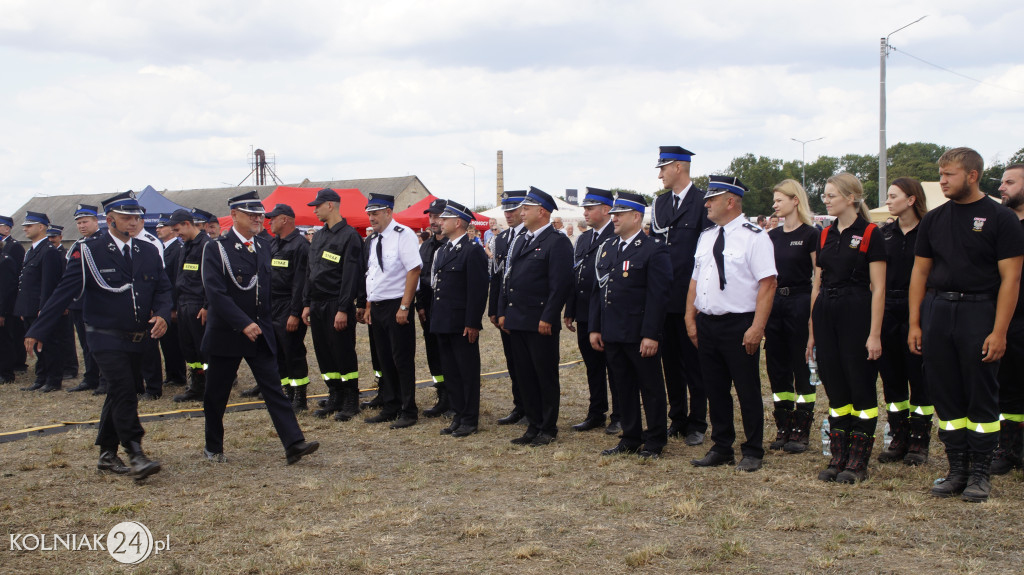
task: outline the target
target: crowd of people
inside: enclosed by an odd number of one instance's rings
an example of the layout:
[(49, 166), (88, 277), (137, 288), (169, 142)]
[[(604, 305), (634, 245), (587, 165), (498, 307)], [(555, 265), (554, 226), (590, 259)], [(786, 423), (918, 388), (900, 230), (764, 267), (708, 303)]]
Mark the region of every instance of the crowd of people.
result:
[[(982, 158), (968, 147), (948, 150), (937, 163), (941, 188), (948, 202), (929, 210), (920, 182), (898, 177), (887, 190), (886, 203), (894, 220), (879, 228), (869, 217), (861, 183), (848, 172), (829, 177), (821, 198), (833, 223), (824, 229), (814, 225), (805, 189), (793, 179), (782, 180), (773, 190), (774, 215), (756, 226), (742, 212), (747, 187), (735, 176), (711, 176), (705, 191), (689, 179), (693, 153), (679, 146), (663, 146), (656, 165), (665, 191), (650, 203), (641, 195), (586, 187), (579, 233), (561, 224), (553, 196), (535, 187), (501, 195), (506, 230), (495, 223), (478, 239), (471, 209), (451, 200), (435, 200), (428, 208), (430, 231), (422, 236), (393, 220), (394, 197), (371, 193), (366, 208), (372, 230), (365, 239), (340, 216), (338, 194), (323, 188), (310, 203), (323, 226), (308, 241), (296, 227), (294, 208), (280, 203), (267, 213), (255, 191), (228, 200), (233, 224), (223, 235), (213, 215), (194, 208), (161, 215), (155, 238), (142, 229), (142, 209), (130, 192), (103, 201), (106, 231), (99, 231), (100, 208), (81, 204), (74, 215), (83, 238), (64, 254), (45, 238), (56, 233), (45, 214), (28, 212), (22, 225), (31, 247), (27, 252), (9, 236), (15, 220), (0, 216), (0, 377), (8, 384), (32, 352), (37, 356), (36, 381), (25, 390), (59, 391), (77, 329), (85, 360), (84, 378), (72, 391), (95, 390), (106, 395), (98, 434), (99, 468), (143, 479), (161, 468), (142, 451), (137, 401), (161, 397), (164, 384), (188, 383), (175, 402), (202, 401), (206, 418), (205, 459), (225, 462), (223, 414), (241, 359), (249, 364), (257, 385), (241, 394), (264, 399), (290, 465), (319, 448), (302, 435), (295, 414), (308, 409), (307, 330), (328, 395), (313, 414), (345, 423), (372, 409), (365, 422), (403, 429), (417, 424), (420, 416), (451, 418), (439, 433), (460, 439), (480, 431), (480, 334), (484, 315), (499, 332), (511, 382), (511, 409), (497, 425), (527, 424), (512, 444), (543, 447), (559, 436), (559, 332), (574, 331), (586, 372), (590, 405), (575, 433), (599, 429), (618, 440), (601, 454), (658, 458), (672, 437), (694, 446), (711, 444), (695, 467), (732, 466), (751, 473), (763, 467), (765, 421), (759, 369), (763, 342), (776, 431), (767, 448), (797, 454), (808, 451), (820, 376), (828, 402), (828, 461), (818, 478), (849, 484), (865, 480), (880, 423), (876, 384), (880, 374), (890, 437), (877, 462), (927, 463), (934, 420), (948, 459), (948, 474), (930, 490), (936, 496), (984, 502), (991, 492), (991, 476), (1020, 467), (1024, 443), (1024, 298), (1018, 298), (1024, 249), (1024, 164), (1007, 166), (1002, 183), (1003, 206), (981, 193)], [(361, 404), (355, 324), (367, 324), (378, 395)], [(418, 321), (437, 400), (420, 413), (414, 379)], [(736, 463), (733, 388), (744, 435)], [(128, 466), (117, 456), (119, 444), (131, 458)], [(168, 376), (159, 375), (161, 347)]]

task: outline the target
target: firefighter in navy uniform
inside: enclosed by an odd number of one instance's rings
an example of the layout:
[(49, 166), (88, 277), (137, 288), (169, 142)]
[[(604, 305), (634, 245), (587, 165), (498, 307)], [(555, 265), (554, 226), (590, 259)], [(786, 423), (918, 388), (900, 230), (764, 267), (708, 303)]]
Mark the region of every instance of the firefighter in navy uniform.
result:
[(355, 303), (359, 290), (359, 283), (363, 281), (362, 244), (359, 234), (340, 215), (340, 198), (334, 190), (325, 188), (318, 191), (313, 201), (309, 203), (324, 226), (312, 236), (308, 261), (308, 272), (304, 290), (302, 320), (310, 329), (316, 358), (323, 378), (329, 392), (327, 403), (314, 414), (321, 418), (333, 413), (336, 421), (348, 421), (359, 413), (358, 360), (355, 349), (355, 328), (356, 324)]
[[(182, 355), (177, 321), (172, 320), (169, 324), (167, 334), (158, 341), (164, 357), (164, 365), (166, 377), (163, 383), (164, 387), (174, 385), (186, 385), (186, 368), (184, 359)], [(163, 246), (164, 269), (172, 286), (174, 286), (181, 266), (181, 257), (184, 245), (176, 233), (170, 220), (171, 214), (160, 214), (156, 229), (157, 235)]]
[(23, 365), (17, 350), (24, 348), (21, 344), (22, 331), (20, 318), (14, 314), (14, 306), (18, 293), (18, 284), (22, 263), (25, 258), (24, 248), (10, 236), (14, 223), (13, 217), (0, 216), (0, 384), (14, 383), (15, 369)]
[(204, 458), (217, 462), (225, 462), (223, 418), (229, 396), (240, 362), (244, 357), (260, 390), (276, 431), (285, 449), (287, 464), (291, 465), (319, 448), (318, 442), (306, 442), (290, 403), (281, 388), (275, 356), (277, 347), (272, 318), (271, 260), (270, 245), (253, 234), (253, 228), (263, 225), (264, 209), (256, 190), (228, 199), (233, 225), (231, 229), (206, 245), (203, 255), (201, 274), (208, 304), (208, 323), (202, 342), (202, 350), (209, 358), (208, 380), (204, 401), (204, 410), (206, 426)]
[(473, 212), (464, 205), (448, 200), (440, 217), (442, 230), (448, 242), (432, 258), (432, 296), (430, 330), (436, 336), (443, 366), (444, 381), (454, 413), (451, 425), (441, 430), (441, 434), (459, 438), (476, 433), (479, 422), (480, 382), (480, 364), (479, 333), (482, 328), (482, 317), (487, 303), (488, 259), (483, 249), (468, 238), (467, 231), (474, 218)]
[(514, 244), (506, 264), (506, 280), (498, 304), (499, 327), (510, 331), (513, 358), (515, 363), (528, 425), (525, 433), (511, 442), (518, 445), (545, 446), (555, 441), (558, 432), (557, 423), (560, 403), (559, 362), (559, 333), (563, 308), (573, 287), (572, 272), (573, 247), (569, 239), (550, 225), (551, 212), (557, 209), (553, 197), (532, 186), (523, 202), (523, 221), (526, 231)]
[(746, 440), (741, 444), (742, 459), (736, 467), (739, 471), (754, 472), (761, 468), (763, 457), (764, 410), (759, 372), (759, 349), (774, 299), (778, 279), (772, 242), (760, 227), (749, 223), (742, 213), (742, 198), (749, 189), (736, 177), (712, 175), (709, 181), (705, 204), (709, 219), (715, 224), (702, 233), (695, 255), (695, 263), (688, 292), (686, 319), (688, 335), (699, 354), (703, 380), (709, 401), (712, 447), (703, 459), (690, 461), (696, 467), (707, 467), (734, 463), (733, 444), (736, 438), (731, 390), (735, 387)]
[[(69, 306), (69, 313), (82, 350), (85, 369), (81, 382), (76, 387), (70, 388), (68, 392), (90, 391), (99, 388), (100, 376), (98, 368), (89, 348), (84, 319), (82, 314), (83, 302), (80, 298), (76, 298)], [(67, 260), (77, 245), (99, 232), (98, 219), (98, 207), (79, 203), (74, 214), (75, 222), (81, 237), (72, 247), (68, 254)]]
[[(615, 199), (612, 193), (606, 190), (588, 187), (581, 203), (586, 221), (591, 228), (579, 236), (574, 249), (574, 287), (566, 303), (564, 320), (566, 328), (577, 333), (577, 344), (586, 367), (589, 392), (589, 407), (585, 420), (573, 426), (574, 431), (586, 431), (604, 426), (606, 415), (609, 409), (609, 386), (611, 391), (611, 421), (605, 432), (616, 435), (621, 429), (617, 397), (618, 389), (606, 363), (605, 354), (598, 351), (591, 345), (589, 324), (591, 295), (595, 284), (595, 255), (602, 244), (615, 235), (614, 227), (611, 223), (609, 214)], [(578, 328), (573, 326), (574, 321), (578, 323)]]
[(704, 203), (704, 191), (693, 185), (690, 176), (690, 161), (694, 153), (677, 146), (661, 146), (657, 166), (664, 187), (671, 191), (657, 197), (651, 207), (651, 235), (664, 241), (668, 248), (672, 261), (674, 275), (664, 328), (664, 338), (661, 343), (662, 357), (669, 408), (669, 437), (685, 437), (685, 443), (691, 446), (703, 444), (706, 430), (708, 404), (702, 381), (697, 351), (687, 336), (684, 316), (686, 296), (694, 263), (694, 255), (700, 234), (709, 224)]
[[(437, 336), (430, 331), (433, 294), (431, 279), (431, 273), (436, 252), (447, 241), (441, 227), (440, 215), (445, 209), (447, 202), (442, 199), (434, 199), (424, 212), (429, 217), (430, 227), (430, 236), (420, 244), (419, 251), (422, 263), (415, 304), (423, 333), (427, 363), (437, 395), (437, 401), (435, 405), (423, 411), (425, 417), (438, 417), (449, 411), (450, 407)], [(483, 290), (487, 290), (486, 285)]]
[(207, 301), (200, 271), (204, 249), (210, 238), (203, 229), (211, 215), (200, 209), (187, 210), (181, 209), (172, 213), (169, 222), (184, 242), (179, 258), (175, 286), (175, 318), (178, 324), (179, 338), (182, 355), (189, 373), (189, 382), (183, 393), (173, 396), (173, 402), (203, 401), (207, 378), (207, 359), (200, 347), (206, 327), (207, 315)]
[[(28, 211), (22, 228), (32, 246), (26, 254), (22, 265), (17, 296), (14, 306), (13, 313), (21, 318), (27, 331), (36, 320), (40, 310), (46, 303), (60, 279), (64, 269), (65, 261), (58, 250), (47, 240), (46, 235), (49, 225), (49, 219), (46, 214)], [(32, 385), (21, 389), (25, 391), (52, 391), (61, 389), (63, 374), (63, 358), (59, 356), (61, 349), (59, 343), (63, 338), (65, 315), (53, 320), (58, 324), (55, 339), (58, 343), (54, 350), (37, 353), (36, 380)]]
[(1019, 294), (1021, 269), (1024, 258), (1024, 233), (1014, 212), (992, 202), (980, 189), (979, 182), (984, 169), (982, 157), (970, 148), (953, 148), (939, 157), (940, 187), (950, 201), (929, 211), (918, 226), (916, 257), (909, 290), (910, 312), (908, 344), (913, 352), (923, 354), (924, 367), (939, 426), (939, 439), (944, 443), (950, 468), (945, 480), (932, 487), (931, 494), (937, 497), (961, 496), (967, 502), (985, 502), (990, 495), (990, 465), (1000, 432), (998, 369), (1007, 346), (1006, 337)]
[[(507, 262), (516, 239), (527, 231), (522, 223), (521, 203), (527, 191), (507, 191), (502, 194), (501, 204), (508, 228), (499, 233), (495, 240), (490, 282), (488, 305), (489, 321), (498, 328), (498, 301), (506, 280)], [(513, 409), (505, 416), (497, 420), (497, 425), (507, 425), (519, 423), (525, 416), (517, 374), (511, 350), (510, 335), (504, 330), (499, 330), (504, 355), (510, 379), (513, 399)]]
[[(69, 308), (60, 330), (61, 338), (60, 342), (54, 341), (51, 345), (51, 352), (55, 352), (62, 358), (63, 374), (63, 379), (72, 379), (78, 376), (78, 361), (77, 350), (74, 344), (74, 325)], [(47, 230), (47, 238), (66, 261), (68, 256), (68, 250), (62, 245), (64, 227), (52, 223)]]
[[(672, 262), (664, 243), (643, 233), (643, 218), (647, 203), (641, 195), (620, 191), (611, 210), (615, 238), (602, 241), (593, 253), (595, 281), (591, 288), (588, 322), (580, 325), (589, 327), (588, 340), (594, 350), (604, 355), (610, 376), (619, 386), (616, 397), (621, 415), (622, 438), (615, 447), (603, 451), (601, 455), (636, 454), (644, 458), (658, 458), (667, 442), (667, 403), (659, 355), (666, 307), (671, 296), (669, 290), (672, 280)], [(641, 408), (646, 414), (647, 428), (645, 432)]]
[[(148, 337), (160, 338), (165, 333), (171, 310), (171, 287), (155, 247), (132, 237), (131, 233), (142, 224), (141, 215), (145, 213), (132, 192), (125, 192), (102, 202), (109, 231), (94, 235), (75, 246), (59, 285), (26, 335), (25, 348), (44, 351), (68, 305), (74, 298), (81, 297), (89, 347), (107, 383), (108, 389), (101, 412), (96, 444), (102, 450), (97, 468), (119, 474), (127, 474), (139, 481), (161, 470), (161, 464), (148, 458), (140, 447), (144, 430), (138, 418), (136, 384), (141, 377), (144, 340)], [(117, 455), (118, 443), (130, 455), (130, 466), (126, 466)]]

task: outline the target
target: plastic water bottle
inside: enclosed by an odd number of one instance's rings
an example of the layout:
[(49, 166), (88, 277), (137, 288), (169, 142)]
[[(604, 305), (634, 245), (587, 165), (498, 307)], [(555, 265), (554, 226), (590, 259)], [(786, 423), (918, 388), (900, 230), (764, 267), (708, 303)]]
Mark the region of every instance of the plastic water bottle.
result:
[(821, 436), (822, 452), (824, 456), (829, 457), (831, 456), (830, 447), (830, 440), (829, 436), (830, 432), (830, 425), (827, 417), (823, 419), (821, 430)]
[(889, 423), (887, 422), (884, 427), (884, 435), (883, 439), (884, 445), (884, 449), (888, 450), (889, 447), (893, 439), (893, 437)]
[(813, 347), (810, 362), (809, 360), (808, 365), (810, 372), (810, 377), (809, 382), (811, 386), (818, 386), (820, 383), (820, 379), (818, 373), (818, 365), (816, 359), (816, 347)]

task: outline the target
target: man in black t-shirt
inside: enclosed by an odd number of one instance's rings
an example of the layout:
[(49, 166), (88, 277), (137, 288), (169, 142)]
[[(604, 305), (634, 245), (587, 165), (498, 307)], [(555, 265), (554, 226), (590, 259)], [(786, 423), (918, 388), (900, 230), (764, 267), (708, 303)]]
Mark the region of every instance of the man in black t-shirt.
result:
[(948, 150), (939, 160), (942, 193), (951, 201), (927, 213), (920, 224), (909, 293), (910, 308), (908, 345), (913, 353), (922, 353), (939, 423), (939, 437), (945, 445), (950, 467), (946, 478), (930, 490), (935, 497), (961, 496), (965, 501), (980, 502), (988, 499), (991, 488), (988, 476), (999, 429), (999, 413), (997, 371), (1007, 345), (1006, 335), (1018, 296), (1022, 261), (1024, 257), (1024, 233), (1016, 216), (987, 197), (978, 187), (984, 164), (980, 154), (966, 147)]

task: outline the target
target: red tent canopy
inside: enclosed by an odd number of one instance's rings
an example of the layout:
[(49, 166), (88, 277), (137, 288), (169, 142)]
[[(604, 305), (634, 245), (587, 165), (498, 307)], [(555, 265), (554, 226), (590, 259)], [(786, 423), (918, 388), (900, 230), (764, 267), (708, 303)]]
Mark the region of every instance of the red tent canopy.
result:
[[(425, 230), (429, 229), (429, 216), (423, 213), (436, 198), (434, 195), (428, 195), (405, 210), (395, 213), (393, 217), (398, 222), (415, 230)], [(489, 228), (489, 219), (485, 216), (478, 213), (474, 213), (475, 218), (473, 224), (481, 234)]]
[[(316, 216), (313, 207), (306, 205), (316, 197), (318, 189), (298, 187), (279, 186), (268, 196), (261, 201), (268, 213), (279, 203), (289, 205), (294, 211), (296, 215), (295, 222), (297, 226), (319, 226), (323, 225)], [(346, 219), (347, 223), (356, 229), (361, 235), (365, 235), (365, 230), (369, 225), (369, 219), (365, 211), (367, 200), (358, 189), (334, 189), (340, 197), (340, 213)], [(222, 231), (232, 226), (232, 220), (229, 216), (220, 218)], [(269, 220), (266, 224), (269, 230)]]

